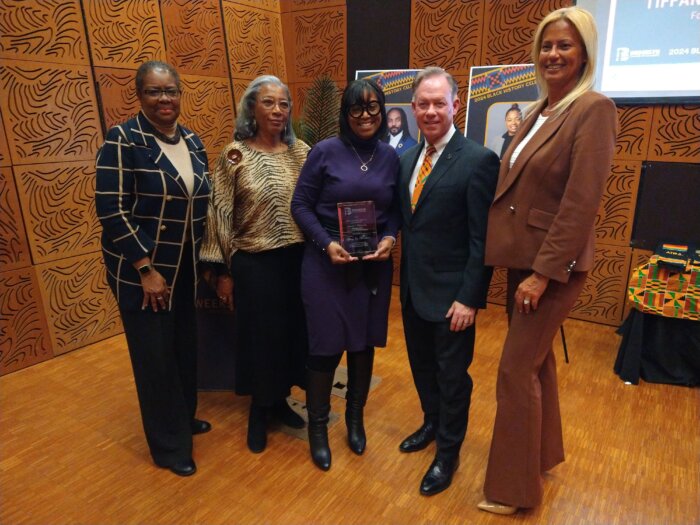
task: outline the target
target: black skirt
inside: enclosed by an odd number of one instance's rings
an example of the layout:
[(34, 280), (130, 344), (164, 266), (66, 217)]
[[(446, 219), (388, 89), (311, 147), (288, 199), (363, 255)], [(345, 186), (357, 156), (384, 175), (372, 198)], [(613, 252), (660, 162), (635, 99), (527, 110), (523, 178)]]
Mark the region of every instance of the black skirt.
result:
[(236, 373), (235, 390), (238, 395), (252, 395), (254, 403), (261, 406), (269, 406), (288, 395), (293, 385), (304, 387), (305, 365), (308, 348), (306, 325), (300, 291), (301, 264), (303, 252), (303, 244), (296, 244), (286, 247), (255, 253), (236, 251), (231, 260), (231, 270), (234, 282)]

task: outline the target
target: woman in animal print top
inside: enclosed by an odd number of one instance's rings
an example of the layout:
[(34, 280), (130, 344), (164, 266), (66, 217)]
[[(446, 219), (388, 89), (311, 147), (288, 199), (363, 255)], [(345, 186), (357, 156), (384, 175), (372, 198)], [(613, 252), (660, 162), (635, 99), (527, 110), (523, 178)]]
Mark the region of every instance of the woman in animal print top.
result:
[(263, 451), (267, 441), (267, 422), (269, 415), (293, 428), (303, 428), (305, 422), (288, 405), (286, 399), (293, 385), (303, 386), (305, 357), (307, 353), (306, 325), (300, 295), (300, 274), (304, 238), (290, 215), (290, 202), (300, 170), (310, 147), (295, 138), (289, 119), (292, 101), (287, 87), (275, 76), (261, 76), (252, 81), (246, 90), (240, 103), (233, 142), (225, 147), (219, 158), (212, 175), (213, 190), (208, 212), (207, 226), (200, 259), (210, 262), (217, 273), (216, 286), (219, 299), (235, 311), (236, 394), (251, 395), (247, 440), (249, 449), (256, 453)]

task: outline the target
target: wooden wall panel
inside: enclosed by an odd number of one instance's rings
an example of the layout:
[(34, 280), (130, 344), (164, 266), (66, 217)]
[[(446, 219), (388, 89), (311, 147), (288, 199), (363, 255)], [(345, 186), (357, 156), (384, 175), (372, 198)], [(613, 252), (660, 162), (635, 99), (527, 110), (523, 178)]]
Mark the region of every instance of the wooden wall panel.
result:
[(61, 259), (66, 257), (94, 252), (100, 248), (100, 238), (101, 230), (96, 216), (94, 200), (95, 182), (95, 173), (94, 162), (81, 161), (15, 167), (15, 172), (23, 214), (33, 258), (35, 264)]
[(0, 67), (0, 102), (9, 147), (14, 164), (42, 163), (67, 160), (93, 159), (102, 138), (101, 128), (97, 112), (92, 74), (88, 67), (65, 65), (61, 66), (35, 62), (8, 61)]
[(615, 159), (645, 160), (647, 157), (647, 153), (649, 146), (649, 140), (651, 121), (653, 110), (652, 106), (618, 106), (617, 110), (619, 125), (619, 129), (617, 137)]
[(3, 212), (0, 216), (0, 267), (3, 272), (31, 265), (30, 251), (26, 236), (25, 229), (16, 188), (11, 167), (1, 167), (0, 172), (0, 208)]
[(121, 67), (135, 69), (142, 63), (148, 60), (165, 60), (166, 56), (158, 0), (90, 0), (83, 3), (91, 50), (94, 66), (109, 67)]
[(290, 61), (293, 65), (294, 74), (293, 78), (295, 82), (311, 82), (321, 75), (328, 75), (336, 81), (344, 83), (347, 77), (346, 62), (346, 40), (347, 30), (346, 10), (344, 6), (337, 6), (303, 11), (293, 11), (291, 15), (294, 38), (293, 49), (286, 51), (292, 54)]
[(480, 65), (480, 48), (482, 36), (485, 0), (458, 1), (448, 0), (412, 0), (412, 10), (409, 64), (409, 68), (422, 68), (430, 66), (438, 66), (444, 68), (453, 75), (469, 75), (470, 67)]
[(42, 296), (46, 306), (47, 318), (53, 344), (54, 354), (58, 355), (106, 338), (123, 331), (119, 317), (116, 302), (106, 283), (104, 266), (100, 252), (82, 256), (68, 258), (38, 266), (38, 276), (41, 284)]
[(652, 132), (648, 157), (649, 160), (688, 162), (700, 163), (700, 105), (655, 105), (651, 126)]
[(259, 9), (263, 9), (269, 11), (279, 13), (282, 5), (291, 5), (290, 0), (282, 0), (280, 4), (280, 0), (228, 0), (238, 4)]
[(597, 241), (602, 243), (623, 246), (629, 246), (631, 238), (631, 233), (641, 170), (641, 161), (633, 161), (615, 160), (610, 175), (607, 180), (605, 190), (601, 204), (595, 223)]
[(89, 65), (88, 50), (80, 4), (80, 0), (46, 0), (38, 1), (16, 0), (1, 0), (0, 5), (2, 12), (0, 19), (0, 58), (37, 61), (46, 61), (56, 63)]
[(466, 108), (468, 96), (469, 82), (469, 76), (454, 76), (455, 79), (458, 85), (458, 95), (461, 105), (454, 119), (454, 122), (461, 133), (463, 134), (466, 126)]
[(345, 6), (347, 0), (282, 0), (281, 5), (283, 10), (287, 9), (292, 11), (307, 10), (305, 9), (323, 8), (333, 6)]
[(262, 74), (277, 74), (275, 67), (277, 63), (274, 46), (275, 39), (272, 34), (274, 28), (273, 19), (280, 15), (265, 10), (247, 6), (228, 0), (223, 1), (223, 12), (226, 40), (229, 56), (231, 76), (235, 79), (246, 79), (251, 80)]
[(181, 103), (182, 114), (180, 120), (183, 124), (196, 132), (204, 143), (211, 162), (226, 145), (233, 140), (234, 121), (233, 100), (230, 93), (228, 80), (217, 78), (188, 75), (181, 75), (184, 91)]
[(9, 166), (11, 165), (11, 158), (9, 148), (5, 131), (5, 126), (3, 123), (2, 112), (0, 112), (0, 167)]
[(477, 65), (492, 65), (532, 63), (531, 53), (533, 38), (539, 22), (550, 12), (562, 7), (572, 5), (572, 0), (546, 0), (534, 1), (512, 0), (500, 0), (498, 1), (486, 1), (486, 5), (484, 21), (485, 26), (482, 34), (481, 47), (481, 62)]
[(109, 68), (94, 68), (95, 76), (100, 94), (102, 117), (107, 130), (114, 126), (135, 116), (140, 111), (140, 103), (136, 95), (135, 83), (136, 70)]
[(507, 272), (505, 268), (496, 267), (494, 270), (488, 294), (488, 302), (502, 305), (506, 305), (507, 289)]
[(572, 311), (570, 317), (578, 319), (597, 322), (614, 326), (618, 326), (622, 322), (623, 303), (631, 257), (631, 248), (602, 245), (597, 245), (594, 266), (589, 273), (587, 282)]
[(53, 357), (49, 333), (43, 310), (39, 287), (34, 268), (29, 267), (0, 273), (0, 375), (6, 374), (51, 358)]
[(196, 2), (189, 0), (162, 0), (161, 5), (167, 50), (168, 62), (174, 66), (180, 74), (200, 75), (218, 77), (228, 77), (225, 43), (219, 0), (200, 0)]

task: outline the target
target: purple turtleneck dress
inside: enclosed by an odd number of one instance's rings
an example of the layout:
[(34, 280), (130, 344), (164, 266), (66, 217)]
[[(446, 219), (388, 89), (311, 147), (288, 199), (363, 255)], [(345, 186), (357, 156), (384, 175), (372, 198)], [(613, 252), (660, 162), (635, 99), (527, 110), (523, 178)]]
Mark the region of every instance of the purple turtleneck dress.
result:
[[(369, 346), (386, 346), (388, 314), (391, 295), (392, 261), (351, 263), (343, 265), (333, 265), (325, 249), (332, 240), (337, 240), (338, 220), (337, 203), (374, 200), (379, 239), (388, 236), (396, 237), (400, 224), (400, 216), (397, 199), (399, 164), (398, 156), (392, 147), (380, 141), (352, 142), (357, 153), (335, 136), (320, 142), (312, 148), (302, 169), (292, 200), (292, 214), (306, 238), (301, 284), (309, 335), (309, 354), (325, 356), (365, 350)], [(365, 163), (375, 152), (367, 171), (361, 171), (359, 156)], [(376, 295), (369, 289), (376, 284)]]

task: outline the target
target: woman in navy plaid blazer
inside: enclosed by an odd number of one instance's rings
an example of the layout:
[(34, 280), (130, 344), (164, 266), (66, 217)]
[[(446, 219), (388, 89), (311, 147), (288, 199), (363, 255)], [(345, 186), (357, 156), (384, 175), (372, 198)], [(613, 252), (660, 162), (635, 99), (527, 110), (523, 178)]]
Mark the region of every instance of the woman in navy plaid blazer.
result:
[(197, 401), (196, 380), (196, 359), (197, 341), (195, 312), (196, 268), (210, 190), (207, 156), (201, 141), (196, 134), (177, 123), (180, 110), (181, 89), (179, 76), (173, 66), (152, 60), (141, 65), (136, 74), (136, 90), (142, 109), (136, 117), (110, 129), (96, 159), (96, 211), (103, 227), (102, 247), (108, 282), (118, 302), (131, 359), (146, 438), (155, 464), (182, 476), (194, 474), (196, 469), (192, 456), (192, 436), (212, 429), (209, 423), (195, 418)]

